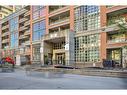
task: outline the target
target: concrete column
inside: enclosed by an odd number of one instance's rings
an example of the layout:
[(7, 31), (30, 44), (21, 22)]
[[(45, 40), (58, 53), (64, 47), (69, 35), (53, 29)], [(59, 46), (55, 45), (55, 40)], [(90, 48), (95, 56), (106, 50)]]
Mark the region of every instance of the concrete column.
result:
[(100, 39), (101, 40), (100, 47), (100, 57), (101, 61), (104, 59), (108, 58), (107, 57), (106, 47), (107, 43), (107, 36), (106, 32), (102, 32), (100, 36), (101, 36)]
[(48, 17), (49, 13), (49, 6), (46, 6), (45, 13), (46, 11), (46, 17), (45, 15), (46, 23), (46, 34), (48, 34), (49, 30), (49, 15)]
[(100, 6), (100, 17), (101, 27), (106, 26), (107, 21), (107, 17), (106, 13), (107, 9), (106, 6)]
[(16, 55), (16, 65), (19, 66), (21, 65), (20, 55)]
[(41, 63), (43, 67), (44, 64), (44, 41), (42, 40), (40, 49), (41, 57)]
[(125, 68), (127, 67), (127, 49), (123, 48), (122, 51), (122, 67)]
[(68, 43), (69, 47), (68, 50), (65, 51), (65, 57), (66, 55), (65, 61), (66, 59), (66, 65), (70, 65), (74, 63), (74, 32), (69, 32), (71, 31), (67, 32), (66, 33), (65, 41), (67, 45)]

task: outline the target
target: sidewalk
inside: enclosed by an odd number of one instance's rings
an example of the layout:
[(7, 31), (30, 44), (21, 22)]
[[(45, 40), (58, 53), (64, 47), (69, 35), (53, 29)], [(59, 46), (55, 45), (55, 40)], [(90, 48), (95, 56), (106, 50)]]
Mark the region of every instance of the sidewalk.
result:
[[(55, 68), (52, 66), (48, 67), (38, 67), (32, 68), (29, 70), (28, 71), (32, 72), (33, 71), (44, 72), (59, 73), (60, 72), (64, 74), (76, 74), (80, 75), (95, 76), (110, 77), (122, 77), (127, 78), (127, 69), (116, 69), (118, 68), (114, 69), (108, 69), (110, 70), (104, 69), (91, 68), (77, 69), (69, 69), (59, 68)], [(16, 69), (26, 70), (27, 66), (16, 66)]]

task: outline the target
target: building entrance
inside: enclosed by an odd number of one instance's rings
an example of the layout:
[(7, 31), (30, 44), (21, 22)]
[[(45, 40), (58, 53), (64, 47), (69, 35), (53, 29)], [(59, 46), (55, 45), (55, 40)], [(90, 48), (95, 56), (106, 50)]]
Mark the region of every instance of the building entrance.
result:
[(107, 53), (107, 55), (108, 59), (113, 60), (117, 63), (115, 64), (118, 64), (120, 67), (122, 63), (122, 49), (118, 48), (119, 49), (111, 49), (107, 50), (108, 55)]
[(65, 53), (57, 53), (56, 56), (56, 64), (63, 65), (65, 65)]

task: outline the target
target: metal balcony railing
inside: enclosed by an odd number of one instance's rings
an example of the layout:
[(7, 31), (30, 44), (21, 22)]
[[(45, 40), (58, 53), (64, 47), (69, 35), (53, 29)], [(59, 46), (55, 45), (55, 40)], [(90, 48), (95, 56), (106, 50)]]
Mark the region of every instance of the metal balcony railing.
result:
[[(118, 24), (112, 24), (106, 27), (105, 28), (105, 32), (107, 32), (119, 30)], [(124, 27), (126, 27), (127, 29), (127, 23), (125, 23)]]
[(24, 17), (25, 18), (21, 18), (19, 21), (19, 23), (25, 22), (27, 19), (28, 21), (28, 19)]
[(25, 22), (24, 25), (26, 26), (30, 25), (30, 20), (29, 20)]
[(45, 40), (49, 39), (53, 39), (59, 37), (64, 37), (66, 32), (69, 32), (69, 29), (67, 29), (65, 30), (56, 32), (48, 34), (47, 34), (43, 36)]
[(52, 13), (56, 11), (65, 7), (67, 6), (59, 6), (55, 9), (49, 9), (49, 13)]
[(121, 43), (127, 42), (127, 39), (123, 38), (124, 39), (120, 39), (108, 40), (107, 42), (108, 44)]
[(3, 26), (2, 29), (3, 30), (10, 27), (8, 26), (10, 25), (5, 25), (7, 26)]
[(49, 17), (51, 17), (57, 15), (58, 15), (64, 12), (69, 11), (69, 7), (71, 6), (66, 6), (58, 9), (54, 9), (56, 10), (49, 12)]
[(23, 44), (26, 45), (30, 45), (30, 41), (27, 41)]
[(5, 36), (9, 35), (9, 32), (4, 32), (6, 33), (2, 33), (2, 37)]
[(50, 22), (50, 26), (55, 24), (59, 24), (60, 23), (69, 21), (69, 17), (64, 17), (66, 18), (58, 19), (60, 20)]
[(25, 31), (24, 35), (29, 35), (30, 34), (30, 30), (26, 31)]
[(24, 16), (26, 16), (30, 15), (30, 11), (29, 11), (25, 13)]
[(19, 31), (22, 31), (28, 29), (28, 27), (23, 26), (19, 28)]
[(9, 42), (9, 39), (6, 39), (2, 40), (2, 43), (6, 43)]
[(19, 38), (20, 39), (25, 39), (29, 37), (29, 36), (24, 35), (20, 35)]

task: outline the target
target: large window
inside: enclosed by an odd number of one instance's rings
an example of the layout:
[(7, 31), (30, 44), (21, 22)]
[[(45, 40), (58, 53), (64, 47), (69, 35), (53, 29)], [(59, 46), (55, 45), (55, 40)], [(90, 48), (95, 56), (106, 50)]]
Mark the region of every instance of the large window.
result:
[(40, 40), (42, 36), (43, 34), (44, 36), (45, 30), (45, 20), (43, 20), (39, 22), (33, 24), (33, 41)]
[(117, 33), (113, 34), (108, 34), (108, 43), (114, 43), (125, 42), (126, 41), (126, 37), (125, 33)]
[(18, 45), (18, 33), (16, 32), (14, 33), (12, 33), (11, 36), (11, 41), (10, 39), (11, 43), (11, 48), (17, 47)]
[(65, 43), (64, 41), (60, 43), (54, 43), (53, 45), (53, 49), (64, 49)]
[(126, 23), (126, 18), (127, 17), (123, 16), (117, 15), (119, 16), (112, 16), (108, 17), (107, 24), (108, 25), (116, 24), (117, 23), (122, 23), (120, 24), (125, 23)]
[(38, 19), (45, 16), (46, 12), (44, 11), (46, 11), (45, 6), (33, 6), (33, 13), (32, 11), (33, 15), (33, 20)]
[(92, 6), (82, 6), (75, 8), (75, 31), (78, 32), (86, 30), (96, 29), (100, 27), (100, 11), (99, 6), (94, 6), (96, 5)]
[(33, 60), (40, 60), (41, 59), (40, 56), (41, 58), (40, 53), (40, 45), (36, 45), (34, 46), (33, 47)]
[(100, 35), (98, 34), (95, 34), (91, 35), (77, 37), (75, 39), (75, 60), (78, 62), (95, 62), (99, 61), (99, 53), (100, 55), (99, 51), (100, 39)]
[(10, 22), (10, 31), (13, 32), (18, 30), (18, 17), (11, 19)]
[(11, 19), (9, 25), (10, 23), (10, 29), (11, 35), (10, 39), (11, 38), (10, 40), (11, 48), (14, 48), (18, 46), (18, 17), (13, 18)]

